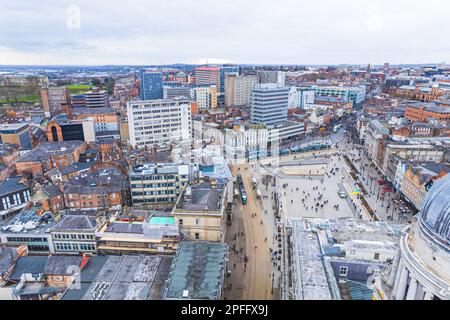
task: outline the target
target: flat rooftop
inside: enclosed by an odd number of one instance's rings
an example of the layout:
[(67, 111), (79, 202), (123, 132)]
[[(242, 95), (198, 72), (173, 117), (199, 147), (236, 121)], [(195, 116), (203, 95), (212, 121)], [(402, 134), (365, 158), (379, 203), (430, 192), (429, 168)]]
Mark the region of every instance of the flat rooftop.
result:
[(151, 299), (161, 299), (162, 295), (162, 288), (161, 283), (165, 282), (168, 274), (171, 257), (163, 257), (156, 255), (125, 255), (121, 256), (92, 256), (81, 272), (81, 289), (70, 288), (61, 299), (64, 300), (148, 300), (151, 294)]
[(327, 271), (325, 266), (325, 262), (319, 239), (316, 233), (309, 229), (304, 219), (295, 219), (290, 218), (287, 223), (292, 231), (291, 241), (292, 251), (292, 269), (294, 296), (294, 300), (332, 300), (336, 298), (336, 293), (332, 285), (335, 281)]

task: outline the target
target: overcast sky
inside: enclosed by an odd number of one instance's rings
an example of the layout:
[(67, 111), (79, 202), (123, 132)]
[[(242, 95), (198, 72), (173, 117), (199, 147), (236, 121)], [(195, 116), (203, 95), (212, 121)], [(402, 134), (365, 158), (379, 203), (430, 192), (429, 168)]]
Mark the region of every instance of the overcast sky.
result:
[(328, 64), (353, 63), (357, 64), (407, 63), (431, 63), (450, 62), (450, 1), (446, 0), (257, 0), (131, 0), (124, 1), (108, 0), (0, 0), (0, 64), (143, 64), (204, 63), (207, 57), (210, 63)]

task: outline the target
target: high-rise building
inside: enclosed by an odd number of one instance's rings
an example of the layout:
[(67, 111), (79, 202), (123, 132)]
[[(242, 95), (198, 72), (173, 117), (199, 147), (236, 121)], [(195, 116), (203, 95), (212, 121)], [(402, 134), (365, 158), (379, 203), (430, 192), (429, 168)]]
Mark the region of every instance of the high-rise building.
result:
[(227, 73), (225, 76), (225, 104), (227, 107), (232, 106), (240, 106), (249, 105), (251, 100), (251, 92), (253, 88), (257, 83), (257, 77), (252, 75), (242, 75), (240, 76), (236, 73)]
[(218, 88), (220, 88), (220, 67), (211, 67), (206, 66), (202, 67), (196, 67), (195, 70), (195, 83), (198, 85), (214, 85)]
[(170, 100), (135, 100), (127, 103), (127, 112), (130, 142), (131, 145), (139, 147), (168, 144), (175, 142), (179, 142), (183, 140), (189, 140), (191, 137), (191, 106), (188, 100), (179, 98), (175, 98)]
[(267, 126), (271, 126), (284, 123), (288, 118), (288, 107), (289, 93), (290, 89), (279, 84), (273, 83), (268, 83), (256, 85), (252, 91), (251, 100), (251, 123), (256, 124), (263, 124)]
[(91, 108), (99, 108), (108, 107), (109, 105), (108, 93), (104, 90), (100, 90), (100, 89), (95, 87), (90, 91), (88, 91), (84, 93), (86, 105), (86, 107)]
[(204, 86), (193, 88), (191, 90), (191, 98), (196, 104), (198, 109), (200, 110), (204, 110), (216, 108), (218, 103), (217, 102), (217, 98), (218, 94), (216, 85), (212, 85), (210, 86)]
[(241, 68), (234, 66), (222, 66), (224, 67), (220, 67), (220, 83), (219, 92), (221, 93), (225, 92), (225, 80), (226, 74), (232, 73), (236, 73), (239, 74), (239, 69)]
[(49, 87), (41, 89), (41, 102), (45, 112), (48, 112), (52, 116), (56, 115), (62, 112), (62, 105), (68, 105), (69, 97), (68, 90), (64, 87)]
[(145, 100), (163, 99), (163, 85), (162, 72), (141, 71), (140, 88), (140, 99)]

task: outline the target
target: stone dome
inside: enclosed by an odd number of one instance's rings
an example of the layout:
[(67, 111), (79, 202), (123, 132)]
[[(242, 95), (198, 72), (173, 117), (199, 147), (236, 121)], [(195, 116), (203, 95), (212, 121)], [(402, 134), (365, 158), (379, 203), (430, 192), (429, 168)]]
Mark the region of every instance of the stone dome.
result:
[(447, 246), (450, 246), (450, 174), (447, 174), (446, 176), (436, 181), (427, 194), (424, 200), (420, 214), (419, 221), (421, 228), (425, 228), (426, 233), (430, 235), (434, 239)]

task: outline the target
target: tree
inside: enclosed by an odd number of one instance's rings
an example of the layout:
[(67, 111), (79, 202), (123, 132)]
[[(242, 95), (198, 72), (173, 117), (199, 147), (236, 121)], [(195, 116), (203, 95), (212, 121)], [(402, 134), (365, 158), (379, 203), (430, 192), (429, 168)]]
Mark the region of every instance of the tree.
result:
[(100, 79), (98, 78), (93, 78), (92, 81), (92, 85), (98, 87), (102, 85), (102, 83)]

